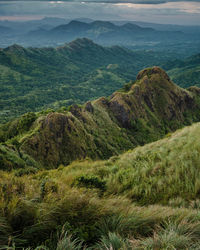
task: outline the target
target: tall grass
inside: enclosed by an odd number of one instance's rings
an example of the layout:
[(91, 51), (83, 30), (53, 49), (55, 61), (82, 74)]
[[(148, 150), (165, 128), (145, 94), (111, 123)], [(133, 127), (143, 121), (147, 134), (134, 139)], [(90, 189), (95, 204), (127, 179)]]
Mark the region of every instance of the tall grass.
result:
[(196, 135), (200, 133), (200, 123), (179, 131), (162, 140), (137, 148), (117, 157), (113, 157), (106, 161), (98, 161), (94, 162), (88, 159), (84, 161), (74, 162), (68, 166), (61, 166), (55, 170), (47, 170), (20, 176), (16, 176), (15, 172), (0, 172), (0, 248), (5, 249), (37, 249), (59, 250), (67, 248), (76, 249), (177, 249), (199, 249), (200, 227), (199, 200), (200, 186), (199, 182), (200, 176), (200, 143)]
[(79, 250), (83, 249), (82, 242), (81, 242), (77, 239), (72, 239), (72, 236), (67, 234), (67, 232), (63, 231), (62, 232), (58, 240), (56, 250), (67, 250), (65, 249), (72, 250)]
[(197, 223), (193, 224), (183, 220), (184, 221), (174, 222), (169, 222), (165, 223), (161, 226), (159, 226), (157, 230), (154, 233), (153, 237), (150, 237), (143, 240), (137, 245), (145, 249), (193, 249), (193, 247), (198, 245), (199, 248), (200, 246), (200, 239), (199, 235), (200, 223)]
[(128, 240), (124, 239), (120, 236), (113, 232), (114, 233), (109, 232), (107, 236), (103, 235), (98, 243), (93, 247), (91, 247), (91, 249), (114, 250), (119, 250), (121, 249), (126, 250), (131, 249), (129, 245), (129, 244)]

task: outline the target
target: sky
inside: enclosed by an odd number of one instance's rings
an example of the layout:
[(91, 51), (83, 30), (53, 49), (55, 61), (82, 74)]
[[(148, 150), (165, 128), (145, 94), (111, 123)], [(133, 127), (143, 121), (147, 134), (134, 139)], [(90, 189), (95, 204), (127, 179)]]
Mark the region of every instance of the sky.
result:
[(21, 21), (39, 19), (46, 17), (60, 17), (68, 19), (83, 18), (89, 18), (97, 20), (128, 20), (149, 22), (171, 24), (196, 25), (200, 25), (200, 0), (192, 1), (181, 1), (175, 0), (171, 1), (165, 0), (80, 0), (74, 0), (54, 1), (52, 0), (36, 1), (27, 0), (23, 1), (0, 0), (0, 20), (6, 20)]

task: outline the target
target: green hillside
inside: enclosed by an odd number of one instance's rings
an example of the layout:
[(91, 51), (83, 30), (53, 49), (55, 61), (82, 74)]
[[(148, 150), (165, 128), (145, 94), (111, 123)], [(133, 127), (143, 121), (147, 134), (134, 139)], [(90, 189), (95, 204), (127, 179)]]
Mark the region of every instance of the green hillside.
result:
[(200, 91), (197, 87), (193, 87), (188, 90), (182, 89), (174, 84), (163, 70), (157, 67), (153, 67), (144, 70), (139, 73), (135, 82), (124, 86), (124, 88), (116, 92), (107, 98), (103, 97), (85, 104), (81, 106), (73, 105), (59, 112), (52, 112), (28, 113), (19, 118), (0, 127), (0, 138), (2, 143), (0, 147), (1, 163), (1, 169), (26, 168), (27, 166), (37, 168), (55, 168), (61, 164), (65, 165), (75, 160), (88, 157), (92, 159), (107, 159), (112, 156), (123, 152), (136, 146), (160, 139), (168, 133), (193, 122), (200, 121)]
[(155, 53), (152, 51), (133, 51), (116, 46), (110, 47), (103, 47), (94, 43), (90, 40), (86, 39), (78, 39), (61, 47), (53, 48), (24, 48), (18, 45), (14, 45), (4, 49), (0, 49), (0, 124), (27, 112), (38, 111), (49, 108), (57, 110), (61, 107), (76, 103), (80, 104), (92, 99), (95, 99), (101, 96), (108, 96), (128, 82), (135, 79), (137, 72), (145, 67), (154, 65), (164, 61), (168, 56), (161, 53)]
[(200, 54), (196, 54), (198, 55), (195, 55), (185, 59), (186, 60), (178, 60), (169, 62), (163, 65), (164, 69), (168, 70), (168, 73), (173, 81), (177, 84), (182, 87), (187, 88), (191, 86), (195, 85), (199, 87), (200, 85)]
[(199, 181), (200, 151), (200, 143), (197, 136), (200, 132), (200, 122), (176, 132), (159, 141), (137, 148), (119, 156), (113, 157), (106, 161), (95, 161), (89, 160), (77, 161), (66, 167), (61, 166), (56, 170), (40, 171), (34, 174), (19, 176), (19, 172), (1, 172), (0, 177), (1, 184), (0, 189), (1, 196), (0, 205), (0, 245), (2, 249), (34, 249), (40, 245), (37, 249), (83, 249), (125, 249), (199, 249), (200, 230), (199, 211), (200, 204), (199, 199), (200, 185)]
[(61, 106), (65, 106), (74, 103), (82, 103), (92, 98), (110, 94), (117, 89), (121, 87), (128, 81), (135, 78), (137, 71), (150, 64), (151, 60), (156, 61), (156, 56), (152, 59), (151, 53), (145, 58), (148, 53), (144, 52), (142, 53), (134, 52), (118, 47), (105, 48), (95, 44), (91, 41), (87, 39), (77, 39), (77, 40), (64, 46), (55, 49), (51, 48), (26, 48), (16, 45), (0, 50), (0, 105), (1, 109), (0, 116), (0, 122), (6, 121), (12, 118), (29, 111), (36, 111), (50, 107), (57, 109)]

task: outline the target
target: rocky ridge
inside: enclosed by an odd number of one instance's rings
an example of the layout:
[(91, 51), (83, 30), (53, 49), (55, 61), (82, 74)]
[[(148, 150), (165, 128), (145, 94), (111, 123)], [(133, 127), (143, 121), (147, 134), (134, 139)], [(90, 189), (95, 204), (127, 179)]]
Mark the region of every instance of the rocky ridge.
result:
[(154, 67), (143, 70), (139, 73), (135, 82), (126, 89), (122, 89), (113, 93), (109, 98), (103, 97), (91, 102), (88, 102), (82, 106), (72, 105), (69, 110), (61, 113), (54, 112), (40, 117), (34, 121), (29, 130), (21, 136), (17, 136), (19, 143), (19, 149), (23, 154), (27, 155), (44, 167), (49, 168), (54, 168), (62, 164), (66, 165), (75, 160), (88, 157), (94, 159), (105, 159), (117, 154), (121, 153), (138, 145), (142, 145), (149, 142), (159, 139), (168, 133), (184, 126), (200, 120), (200, 91), (197, 87), (186, 90), (175, 85), (170, 79), (166, 72), (158, 67)]

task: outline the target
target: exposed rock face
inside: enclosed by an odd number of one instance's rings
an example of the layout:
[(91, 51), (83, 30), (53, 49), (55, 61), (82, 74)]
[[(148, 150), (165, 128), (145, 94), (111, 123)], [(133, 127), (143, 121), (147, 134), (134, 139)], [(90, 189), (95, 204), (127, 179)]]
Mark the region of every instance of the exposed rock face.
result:
[(130, 110), (125, 108), (125, 104), (124, 106), (123, 103), (121, 103), (116, 100), (117, 101), (113, 100), (115, 101), (111, 101), (109, 106), (112, 111), (114, 115), (124, 128), (129, 128), (131, 127), (130, 118)]
[(74, 104), (68, 113), (52, 113), (41, 119), (37, 129), (31, 136), (23, 138), (21, 149), (39, 162), (44, 166), (52, 167), (56, 167), (60, 164), (67, 164), (73, 160), (80, 159), (87, 157), (96, 158), (107, 158), (113, 155), (134, 147), (160, 138), (168, 132), (196, 121), (200, 121), (200, 89), (195, 87), (187, 90), (182, 89), (172, 83), (168, 76), (163, 70), (158, 67), (155, 67), (139, 72), (136, 82), (132, 86), (129, 92), (116, 92), (108, 99), (103, 97), (93, 102), (88, 102), (82, 107)]
[[(193, 94), (190, 92), (180, 88), (171, 82), (167, 74), (163, 70), (158, 67), (154, 67), (152, 68), (143, 70), (138, 74), (136, 83), (132, 86), (131, 91), (127, 94), (115, 93), (112, 98), (110, 102), (110, 107), (113, 113), (122, 126), (127, 128), (130, 127), (132, 121), (141, 118), (148, 120), (150, 119), (149, 114), (151, 113), (159, 119), (159, 121), (170, 121), (176, 119), (181, 122), (184, 122), (184, 112), (196, 108), (195, 100)], [(198, 95), (198, 90), (194, 92)]]
[(91, 113), (93, 113), (94, 109), (91, 103), (92, 102), (87, 102), (85, 106), (85, 110)]

